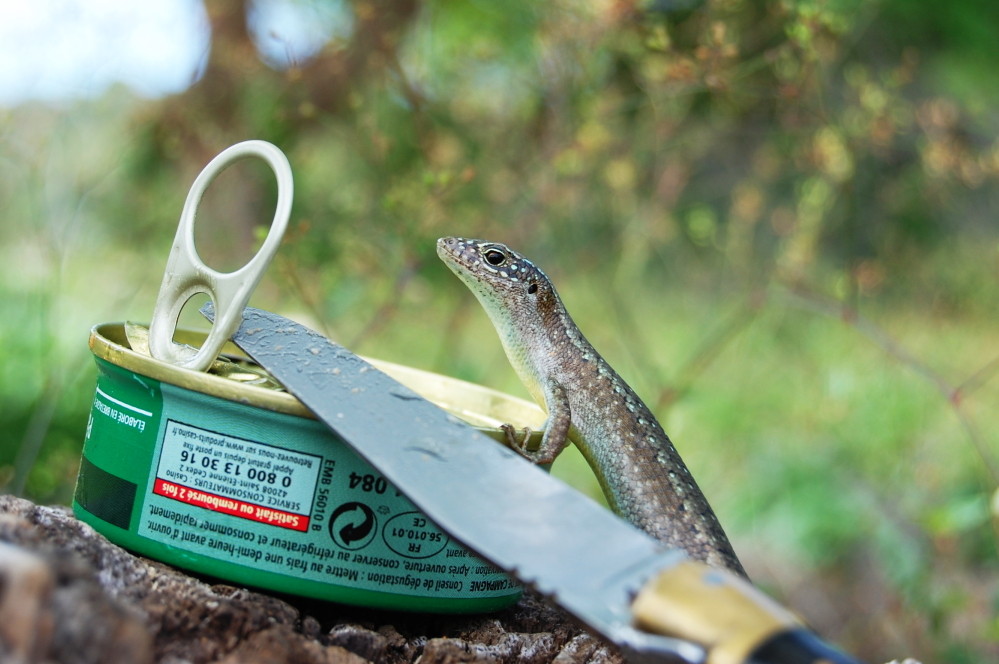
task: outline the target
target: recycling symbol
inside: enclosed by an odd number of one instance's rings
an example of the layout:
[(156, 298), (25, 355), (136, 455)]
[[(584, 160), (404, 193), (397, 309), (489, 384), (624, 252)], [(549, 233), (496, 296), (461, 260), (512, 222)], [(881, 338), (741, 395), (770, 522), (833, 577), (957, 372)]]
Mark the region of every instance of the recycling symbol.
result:
[(358, 502), (347, 502), (336, 508), (332, 513), (329, 523), (330, 536), (336, 544), (344, 549), (353, 550), (360, 549), (368, 545), (375, 535), (377, 522), (374, 512), (365, 504)]

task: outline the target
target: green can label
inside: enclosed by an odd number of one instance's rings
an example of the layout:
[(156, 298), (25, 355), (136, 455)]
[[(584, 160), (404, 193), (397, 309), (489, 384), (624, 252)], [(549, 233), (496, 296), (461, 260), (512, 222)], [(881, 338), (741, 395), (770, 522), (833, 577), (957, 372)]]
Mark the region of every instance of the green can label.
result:
[(248, 406), (152, 380), (98, 359), (99, 375), (74, 507), (80, 515), (112, 540), (173, 564), (251, 585), (349, 603), (420, 610), (486, 610), (507, 605), (518, 598), (521, 588), (493, 566), (481, 560), (443, 532), (353, 450), (316, 421)]

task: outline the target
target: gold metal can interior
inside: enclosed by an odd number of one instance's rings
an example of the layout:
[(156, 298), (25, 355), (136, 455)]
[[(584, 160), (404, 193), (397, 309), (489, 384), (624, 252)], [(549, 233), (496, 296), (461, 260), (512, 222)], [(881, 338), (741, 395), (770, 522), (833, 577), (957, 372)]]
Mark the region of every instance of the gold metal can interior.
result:
[[(494, 438), (505, 443), (506, 437), (500, 426), (508, 422), (519, 428), (528, 427), (534, 431), (528, 444), (538, 444), (545, 418), (543, 410), (534, 403), (477, 384), (406, 366), (365, 357), (371, 364), (414, 391)], [(95, 356), (135, 373), (186, 389), (240, 403), (277, 412), (312, 418), (312, 413), (291, 394), (244, 383), (212, 374), (185, 369), (132, 350), (126, 337), (124, 323), (97, 324), (91, 331), (89, 346)], [(175, 336), (176, 341), (198, 347), (206, 337), (204, 333), (178, 330)], [(222, 350), (225, 356), (248, 362), (253, 362), (237, 347), (229, 341)]]

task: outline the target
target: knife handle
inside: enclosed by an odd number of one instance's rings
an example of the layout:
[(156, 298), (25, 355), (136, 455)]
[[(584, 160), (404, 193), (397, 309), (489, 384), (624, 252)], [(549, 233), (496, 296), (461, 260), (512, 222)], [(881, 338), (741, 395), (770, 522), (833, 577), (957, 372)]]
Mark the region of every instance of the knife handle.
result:
[(648, 632), (689, 640), (702, 646), (708, 654), (705, 664), (862, 664), (858, 661), (830, 647), (804, 626), (797, 617), (745, 580), (728, 571), (710, 567), (702, 563), (688, 560), (667, 569), (648, 582), (635, 598), (632, 607), (637, 627)]
[(746, 664), (862, 664), (860, 661), (835, 649), (820, 639), (815, 633), (804, 627), (780, 632), (758, 647), (746, 660)]

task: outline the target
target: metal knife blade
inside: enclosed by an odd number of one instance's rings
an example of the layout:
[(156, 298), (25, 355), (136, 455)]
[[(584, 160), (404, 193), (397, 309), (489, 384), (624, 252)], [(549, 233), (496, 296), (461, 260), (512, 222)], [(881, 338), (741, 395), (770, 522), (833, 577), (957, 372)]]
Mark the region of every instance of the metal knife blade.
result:
[[(643, 602), (663, 618), (643, 621), (654, 628), (684, 637), (685, 619), (675, 631), (673, 617), (661, 614), (678, 612), (654, 586), (669, 583), (668, 574), (678, 574), (692, 582), (696, 596), (701, 586), (727, 589), (729, 580), (721, 571), (696, 567), (692, 575), (686, 572), (693, 564), (679, 552), (664, 550), (658, 542), (475, 429), (406, 388), (349, 351), (307, 328), (273, 313), (247, 308), (233, 341), (279, 381), (333, 431), (379, 471), (444, 530), (478, 554), (550, 598), (637, 661), (700, 663), (722, 661), (710, 656), (720, 643), (655, 634), (637, 628), (633, 602), (639, 593), (652, 600)], [(857, 664), (827, 647), (813, 655), (795, 637), (790, 651), (781, 641), (779, 650), (798, 652), (794, 659), (758, 659), (757, 643), (741, 644), (746, 653), (723, 661), (763, 664), (818, 662), (820, 657), (833, 664)], [(761, 631), (783, 637), (805, 631), (784, 613)], [(725, 639), (745, 638), (747, 632), (725, 625)], [(705, 609), (708, 622), (713, 620), (709, 587)], [(212, 320), (214, 310), (209, 302), (201, 312)], [(747, 605), (759, 602), (755, 595), (747, 599)]]

